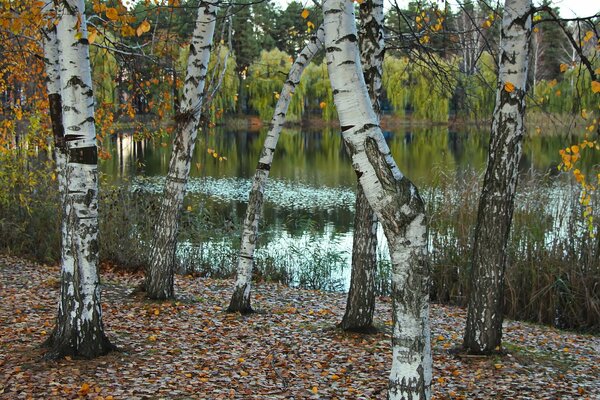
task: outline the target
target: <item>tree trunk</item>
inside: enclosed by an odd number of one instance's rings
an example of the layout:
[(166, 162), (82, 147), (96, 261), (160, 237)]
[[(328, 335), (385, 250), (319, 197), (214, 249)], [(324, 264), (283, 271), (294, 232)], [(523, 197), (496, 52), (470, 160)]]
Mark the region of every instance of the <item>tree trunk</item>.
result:
[[(59, 55), (60, 77), (56, 77), (56, 70), (52, 67), (46, 68), (53, 83), (48, 85), (49, 95), (53, 95), (51, 115), (56, 118), (56, 101), (62, 100), (62, 120), (64, 127), (65, 162), (61, 186), (63, 205), (61, 278), (60, 297), (56, 327), (46, 343), (49, 349), (46, 357), (53, 358), (69, 356), (91, 358), (108, 353), (114, 348), (105, 335), (102, 320), (98, 271), (97, 157), (96, 136), (94, 122), (94, 103), (83, 0), (65, 0), (58, 14), (60, 19), (56, 29), (57, 42), (52, 39), (52, 30), (47, 30), (48, 38), (45, 42), (45, 51), (49, 66)], [(61, 131), (59, 119), (53, 121), (53, 127)], [(56, 93), (56, 79), (60, 85), (60, 94)], [(59, 142), (59, 154), (62, 146)]]
[[(366, 333), (373, 333), (377, 331), (373, 324), (373, 316), (375, 308), (375, 279), (377, 264), (377, 220), (359, 184), (356, 194), (352, 260), (350, 287), (345, 312), (340, 326), (343, 330)], [(375, 113), (379, 116), (380, 112), (379, 100), (382, 84), (382, 71), (384, 51), (384, 42), (383, 21), (384, 17), (382, 0), (367, 0), (360, 5), (360, 12), (361, 28), (359, 35), (364, 78), (368, 86), (369, 94)]]
[(254, 264), (254, 253), (258, 236), (259, 221), (261, 217), (263, 204), (263, 197), (276, 146), (283, 126), (292, 96), (305, 68), (311, 61), (316, 53), (323, 47), (324, 33), (322, 25), (298, 56), (291, 68), (276, 105), (270, 128), (264, 143), (255, 174), (248, 202), (247, 210), (242, 233), (240, 251), (237, 269), (237, 277), (233, 293), (228, 310), (229, 312), (252, 313), (250, 294), (253, 264)]
[(499, 72), (496, 101), (493, 117), (488, 160), (479, 207), (474, 242), (467, 321), (463, 345), (466, 350), (479, 354), (492, 352), (501, 345), (503, 314), (503, 294), (505, 265), (507, 261), (506, 252), (513, 211), (514, 199), (518, 178), (518, 168), (522, 150), (522, 139), (524, 131), (524, 117), (532, 7), (531, 0), (506, 0), (502, 25)]
[(432, 367), (429, 325), (429, 274), (427, 260), (427, 231), (424, 204), (415, 186), (401, 173), (392, 157), (378, 124), (378, 119), (373, 109), (361, 69), (353, 11), (353, 2), (349, 0), (326, 0), (323, 4), (326, 52), (329, 74), (344, 141), (350, 152), (353, 166), (366, 196), (382, 225), (389, 243), (392, 264), (393, 330), (392, 339), (393, 357), (388, 389), (388, 399), (430, 399)]
[(150, 264), (146, 272), (145, 289), (148, 298), (162, 300), (174, 297), (174, 269), (179, 216), (182, 208), (196, 137), (200, 122), (200, 114), (203, 97), (204, 85), (208, 66), (216, 19), (216, 0), (200, 2), (196, 24), (191, 42), (183, 93), (180, 105), (180, 113), (175, 116), (176, 125), (170, 162), (158, 218), (155, 225)]

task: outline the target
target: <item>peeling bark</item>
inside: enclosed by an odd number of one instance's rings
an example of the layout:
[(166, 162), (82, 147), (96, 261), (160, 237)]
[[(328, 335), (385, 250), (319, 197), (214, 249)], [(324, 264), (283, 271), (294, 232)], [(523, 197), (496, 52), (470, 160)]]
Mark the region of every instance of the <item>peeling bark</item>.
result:
[[(356, 194), (351, 273), (350, 286), (344, 315), (340, 326), (343, 330), (365, 333), (373, 333), (377, 331), (373, 324), (373, 318), (375, 307), (375, 279), (377, 264), (377, 219), (367, 200), (362, 189), (359, 184)], [(384, 51), (383, 12), (383, 2), (379, 0), (368, 0), (360, 4), (359, 13), (361, 22), (360, 37), (360, 48), (364, 79), (368, 86), (369, 96), (375, 112), (379, 117), (380, 111), (379, 97), (381, 93), (382, 81), (382, 72)]]
[(507, 260), (506, 251), (513, 213), (515, 195), (518, 179), (518, 167), (522, 152), (522, 140), (524, 132), (525, 97), (526, 91), (532, 7), (531, 0), (506, 0), (502, 22), (499, 72), (495, 110), (493, 114), (488, 162), (479, 204), (478, 216), (476, 225), (470, 282), (470, 290), (466, 328), (463, 345), (466, 350), (479, 354), (491, 353), (501, 345), (503, 314), (503, 299), (504, 273)]
[(349, 0), (326, 0), (323, 4), (326, 54), (329, 74), (344, 141), (350, 151), (352, 163), (367, 198), (382, 225), (389, 243), (392, 264), (393, 330), (392, 340), (393, 356), (388, 389), (388, 399), (429, 399), (432, 367), (429, 326), (429, 275), (426, 244), (427, 232), (424, 204), (416, 188), (399, 170), (384, 139), (372, 106), (361, 69), (353, 11), (353, 3)]
[(305, 68), (311, 61), (317, 52), (323, 47), (324, 34), (322, 25), (297, 57), (289, 72), (277, 102), (270, 126), (257, 166), (250, 194), (242, 232), (240, 251), (237, 268), (237, 277), (232, 297), (228, 308), (228, 312), (253, 313), (251, 305), (251, 287), (252, 271), (254, 263), (254, 253), (258, 237), (259, 223), (262, 212), (264, 193), (279, 136), (286, 118), (287, 112), (292, 96)]
[(174, 277), (178, 224), (184, 197), (191, 164), (191, 160), (200, 123), (200, 116), (206, 75), (208, 67), (216, 20), (216, 1), (209, 1), (200, 2), (195, 28), (191, 43), (183, 92), (180, 104), (180, 113), (175, 117), (176, 125), (170, 162), (158, 218), (155, 224), (150, 263), (146, 272), (145, 287), (147, 298), (161, 300), (174, 298)]
[[(56, 326), (45, 344), (49, 347), (46, 357), (55, 358), (69, 356), (91, 358), (105, 354), (115, 348), (105, 335), (103, 326), (98, 272), (97, 153), (94, 120), (94, 105), (84, 5), (83, 0), (63, 0), (59, 5), (59, 22), (55, 29), (45, 31), (44, 46), (48, 79), (47, 86), (51, 104), (52, 123), (57, 146), (57, 160), (63, 212), (61, 248), (61, 279), (60, 298)], [(47, 7), (53, 8), (52, 1), (47, 1)], [(62, 113), (58, 112), (62, 103)]]

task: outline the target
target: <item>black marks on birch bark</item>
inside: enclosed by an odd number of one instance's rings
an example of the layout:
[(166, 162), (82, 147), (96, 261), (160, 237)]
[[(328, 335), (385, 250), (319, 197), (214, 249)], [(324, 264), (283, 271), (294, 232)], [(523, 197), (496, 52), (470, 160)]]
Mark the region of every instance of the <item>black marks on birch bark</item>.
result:
[(69, 162), (90, 165), (96, 165), (98, 161), (98, 155), (96, 146), (88, 146), (90, 147), (78, 148), (72, 148), (68, 150), (68, 156)]

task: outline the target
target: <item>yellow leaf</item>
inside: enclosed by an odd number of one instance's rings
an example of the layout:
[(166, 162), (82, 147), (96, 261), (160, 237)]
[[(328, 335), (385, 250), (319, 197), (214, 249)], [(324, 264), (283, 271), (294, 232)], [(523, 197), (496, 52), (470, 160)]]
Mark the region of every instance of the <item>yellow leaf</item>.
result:
[(241, 376), (245, 376), (244, 377), (249, 375), (249, 373), (243, 370), (241, 370), (240, 373)]
[(445, 339), (446, 338), (442, 335), (439, 335), (437, 338), (438, 341), (444, 341)]
[(561, 63), (560, 66), (560, 72), (563, 73), (567, 71), (568, 69), (568, 65), (563, 63)]
[(93, 44), (97, 36), (97, 31), (95, 30), (93, 31), (91, 31), (88, 36), (88, 42), (89, 44)]
[(147, 32), (150, 31), (151, 26), (149, 22), (146, 20), (145, 20), (137, 27), (136, 32), (136, 33), (138, 37)]
[(591, 31), (587, 31), (583, 39), (585, 43), (586, 42), (587, 42), (594, 37), (594, 33), (590, 30)]
[(307, 24), (309, 30), (314, 29), (315, 27), (315, 25), (310, 21), (308, 21)]
[(154, 315), (158, 316), (160, 313), (159, 309), (154, 309)]
[(307, 9), (304, 9), (301, 14), (301, 17), (304, 19), (308, 18), (308, 17), (310, 13)]
[(334, 373), (331, 377), (332, 380), (339, 380), (340, 378), (341, 377), (335, 374)]
[(191, 206), (187, 206), (187, 211), (190, 212), (192, 211), (192, 207)]
[(509, 93), (512, 93), (514, 91), (515, 87), (511, 82), (506, 82), (504, 86), (504, 90)]
[(591, 85), (593, 94), (594, 93), (600, 93), (600, 82), (596, 81), (592, 81)]
[(119, 15), (118, 16), (118, 11), (114, 8), (111, 7), (106, 9), (106, 17), (111, 20), (117, 20)]
[(314, 394), (317, 394), (318, 392), (318, 388), (317, 386), (313, 386), (311, 390)]
[(150, 335), (148, 338), (148, 340), (152, 341), (156, 341), (157, 340), (157, 336), (155, 335)]
[(501, 369), (503, 366), (502, 364), (498, 363), (493, 365), (495, 366), (494, 367), (497, 369)]
[(489, 19), (485, 21), (482, 25), (483, 28), (487, 28), (491, 27), (492, 23)]
[(549, 87), (551, 88), (557, 85), (557, 83), (558, 83), (556, 79), (554, 79), (548, 83)]
[(327, 104), (327, 103), (323, 101), (319, 103), (319, 107), (322, 109), (326, 108)]
[(571, 150), (573, 154), (575, 154), (579, 153), (579, 146), (577, 145), (573, 145), (572, 147), (571, 145)]

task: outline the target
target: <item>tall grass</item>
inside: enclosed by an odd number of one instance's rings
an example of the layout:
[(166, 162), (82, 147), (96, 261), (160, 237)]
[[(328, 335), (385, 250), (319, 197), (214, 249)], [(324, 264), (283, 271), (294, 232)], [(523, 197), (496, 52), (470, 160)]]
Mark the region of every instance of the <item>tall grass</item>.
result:
[[(547, 177), (528, 176), (521, 180), (516, 198), (511, 233), (508, 246), (508, 261), (505, 277), (505, 313), (507, 317), (550, 325), (563, 328), (600, 331), (600, 243), (597, 237), (591, 237), (586, 227), (578, 200), (578, 190), (574, 187), (570, 189)], [(441, 177), (438, 187), (429, 197), (428, 206), (430, 217), (430, 258), (433, 282), (431, 296), (434, 301), (466, 306), (469, 286), (468, 276), (471, 267), (472, 243), (481, 179), (473, 173), (460, 177)]]

